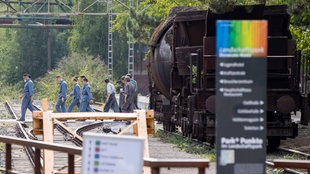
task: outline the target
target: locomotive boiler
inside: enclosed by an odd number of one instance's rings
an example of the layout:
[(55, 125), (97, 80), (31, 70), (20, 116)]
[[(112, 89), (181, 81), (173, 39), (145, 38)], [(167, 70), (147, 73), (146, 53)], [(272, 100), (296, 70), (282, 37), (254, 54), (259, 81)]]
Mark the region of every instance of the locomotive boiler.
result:
[[(267, 68), (267, 132), (268, 144), (271, 148), (279, 146), (281, 140), (288, 137), (293, 138), (298, 135), (298, 125), (292, 121), (291, 115), (300, 110), (302, 117), (308, 114), (307, 104), (303, 98), (300, 88), (303, 82), (300, 77), (304, 76), (302, 69), (300, 54), (296, 48), (296, 43), (292, 38), (289, 28), (289, 23), (290, 17), (285, 6), (275, 6), (253, 5), (251, 6), (236, 6), (226, 13), (218, 14), (208, 10), (198, 10), (194, 8), (186, 7), (178, 7), (174, 8), (168, 18), (157, 27), (149, 43), (150, 48), (149, 71), (150, 90), (151, 92), (150, 102), (151, 108), (155, 110), (155, 114), (156, 118), (162, 121), (164, 129), (168, 131), (174, 131), (179, 127), (183, 135), (189, 137), (203, 141), (214, 142), (215, 134), (215, 120), (216, 116), (215, 111), (215, 76), (216, 68), (215, 64), (216, 60), (215, 50), (216, 20), (268, 20), (268, 45)], [(225, 105), (221, 107), (225, 110)]]

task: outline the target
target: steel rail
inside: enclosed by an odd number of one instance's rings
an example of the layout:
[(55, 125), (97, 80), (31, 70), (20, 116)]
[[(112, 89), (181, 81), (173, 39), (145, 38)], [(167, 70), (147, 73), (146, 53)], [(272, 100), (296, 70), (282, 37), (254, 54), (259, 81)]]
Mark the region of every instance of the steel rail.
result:
[(298, 154), (298, 155), (306, 157), (308, 159), (310, 159), (310, 154), (308, 153), (303, 152), (296, 150), (288, 148), (283, 147), (279, 147), (278, 150), (284, 151), (289, 153)]
[[(27, 132), (21, 123), (22, 122), (17, 122), (16, 127), (16, 128), (18, 131), (19, 132), (18, 135), (23, 138), (27, 140), (31, 140), (30, 137), (29, 137)], [(30, 147), (24, 147), (26, 153), (33, 167), (35, 166), (35, 158), (34, 160), (35, 149), (34, 149)], [(7, 100), (4, 104), (5, 104), (6, 108), (7, 108), (9, 113), (11, 114), (13, 118), (17, 120), (18, 118), (15, 112)]]
[[(296, 170), (288, 168), (283, 168), (284, 171), (291, 174), (304, 174), (304, 172), (300, 172)], [(266, 165), (272, 168), (274, 168), (274, 163), (272, 161), (268, 160), (266, 160)]]

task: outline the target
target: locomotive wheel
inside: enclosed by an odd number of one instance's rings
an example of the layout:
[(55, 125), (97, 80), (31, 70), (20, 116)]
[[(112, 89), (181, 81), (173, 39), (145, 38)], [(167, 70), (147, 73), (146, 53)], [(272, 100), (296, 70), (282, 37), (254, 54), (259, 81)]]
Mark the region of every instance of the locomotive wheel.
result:
[(269, 150), (273, 150), (277, 149), (280, 145), (280, 138), (276, 137), (270, 137), (268, 138), (268, 142), (267, 149)]

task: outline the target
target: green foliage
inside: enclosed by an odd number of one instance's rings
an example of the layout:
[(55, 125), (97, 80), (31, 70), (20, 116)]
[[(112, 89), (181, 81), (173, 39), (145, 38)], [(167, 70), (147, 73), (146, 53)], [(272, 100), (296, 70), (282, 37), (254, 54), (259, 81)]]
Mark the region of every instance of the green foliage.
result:
[(283, 169), (271, 168), (267, 168), (267, 169), (266, 173), (269, 174), (284, 174), (285, 173)]
[[(5, 81), (11, 84), (17, 83), (20, 79), (23, 73), (27, 72), (31, 74), (34, 79), (44, 74), (47, 70), (47, 45), (48, 31), (44, 29), (33, 29), (23, 28), (21, 29), (0, 29), (1, 40), (0, 43), (0, 59), (3, 65), (0, 71), (1, 75), (0, 78)], [(51, 55), (52, 59), (52, 67), (54, 67), (56, 63), (62, 57), (68, 54), (68, 48), (66, 45), (66, 41), (68, 36), (68, 32), (62, 32), (58, 30), (52, 30), (52, 51)]]
[[(98, 56), (100, 59), (107, 63), (108, 55), (108, 16), (106, 15), (104, 16), (77, 16), (72, 18), (75, 22), (75, 26), (72, 31), (72, 34), (69, 39), (68, 42), (71, 52), (76, 52), (83, 53), (87, 49), (88, 53), (96, 57)], [(113, 69), (115, 78), (127, 73), (128, 44), (127, 43), (128, 37), (127, 39), (125, 28), (123, 28), (118, 31), (113, 32), (113, 54), (114, 59), (113, 61), (114, 65)], [(89, 12), (99, 12), (107, 8), (105, 3), (100, 3), (97, 5), (92, 7), (87, 10)], [(81, 10), (88, 7), (93, 1), (81, 0), (79, 5)], [(76, 9), (77, 3), (75, 7)]]
[[(0, 152), (4, 152), (5, 150), (5, 144), (4, 143), (0, 143)], [(1, 171), (1, 173), (2, 173), (2, 172)]]
[(289, 6), (289, 10), (292, 15), (291, 20), (291, 21), (293, 25), (302, 26), (310, 25), (310, 14), (309, 16), (310, 10), (310, 1), (308, 0), (286, 0)]
[(19, 97), (22, 93), (23, 86), (23, 82), (22, 81), (19, 83), (13, 86), (14, 85), (11, 85), (4, 83), (0, 81), (0, 102), (8, 101), (14, 99), (19, 99)]
[(304, 26), (300, 27), (292, 25), (291, 25), (290, 29), (292, 34), (294, 38), (297, 42), (298, 50), (302, 51), (301, 52), (302, 57), (305, 58), (309, 59), (310, 57), (310, 42), (309, 44), (310, 36), (310, 31), (309, 27)]
[[(44, 76), (38, 79), (36, 88), (38, 89), (37, 95), (40, 98), (46, 98), (53, 103), (53, 106), (57, 101), (57, 97), (59, 89), (59, 85), (56, 81), (56, 76), (61, 75), (68, 85), (68, 96), (73, 89), (72, 78), (82, 76), (80, 75), (85, 75), (89, 81), (94, 100), (97, 101), (103, 101), (103, 98), (106, 86), (104, 81), (106, 78), (110, 78), (105, 64), (98, 58), (96, 58), (87, 53), (73, 53), (72, 55), (63, 58), (58, 64), (57, 68), (49, 72)], [(66, 104), (69, 105), (73, 97), (68, 97)], [(82, 83), (78, 79), (81, 90), (82, 88)]]
[(156, 27), (167, 17), (172, 7), (179, 6), (204, 6), (203, 1), (195, 0), (181, 0), (183, 1), (177, 0), (146, 0), (142, 1), (139, 1), (139, 6), (127, 7), (120, 5), (113, 7), (117, 11), (122, 11), (129, 15), (118, 15), (115, 21), (114, 20), (114, 25), (113, 29), (116, 31), (122, 31), (126, 25), (126, 30), (128, 34), (132, 34), (136, 42), (139, 41), (143, 43), (143, 44), (147, 44), (151, 35)]
[(196, 154), (204, 158), (208, 158), (210, 161), (214, 162), (216, 159), (215, 149), (213, 149), (204, 145), (199, 144), (194, 142), (189, 139), (178, 134), (173, 134), (165, 132), (161, 130), (157, 130), (155, 134), (154, 133), (154, 137), (159, 138), (165, 143), (169, 143), (173, 144), (178, 148), (188, 153)]

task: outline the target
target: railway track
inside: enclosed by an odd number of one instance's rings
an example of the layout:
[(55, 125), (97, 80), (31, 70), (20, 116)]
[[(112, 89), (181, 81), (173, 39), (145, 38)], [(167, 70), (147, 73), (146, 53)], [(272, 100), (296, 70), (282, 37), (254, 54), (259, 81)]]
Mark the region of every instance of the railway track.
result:
[[(14, 108), (9, 102), (4, 102), (6, 103), (2, 103), (0, 107), (6, 109), (1, 109), (2, 111), (7, 113), (7, 117), (2, 118), (0, 119), (4, 122), (0, 123), (0, 124), (4, 124), (3, 129), (5, 128), (7, 129), (11, 129), (11, 132), (7, 132), (6, 136), (7, 135), (14, 136), (22, 138), (29, 140), (33, 138), (28, 134), (28, 133), (25, 127), (26, 125), (16, 121), (18, 118)], [(21, 146), (19, 146), (13, 145), (12, 163), (13, 169), (14, 170), (23, 173), (33, 173), (34, 159), (34, 149), (30, 148), (25, 148)], [(1, 166), (3, 166), (2, 163)], [(25, 116), (28, 117), (30, 116)]]
[[(116, 134), (122, 130), (126, 125), (126, 121), (115, 121), (111, 120), (99, 121), (94, 120), (90, 121), (75, 121), (55, 122), (54, 137), (54, 143), (76, 146), (82, 146), (82, 140), (75, 135), (79, 135), (82, 137), (84, 132), (92, 131), (93, 132), (109, 134)], [(31, 139), (42, 141), (44, 136), (40, 135), (32, 135), (32, 116), (31, 112), (27, 111), (26, 114), (26, 119), (25, 123), (23, 123), (16, 121), (19, 117), (21, 104), (17, 101), (13, 101), (12, 103), (6, 102), (0, 105), (1, 116), (0, 120), (2, 120), (3, 124), (9, 124), (12, 129), (11, 134), (8, 134), (1, 129), (8, 129), (8, 127), (3, 126), (0, 130), (3, 135), (11, 135), (30, 140)], [(13, 146), (13, 169), (19, 172), (24, 173), (33, 173), (33, 167), (29, 167), (34, 165), (34, 149), (30, 148), (17, 147)], [(66, 172), (67, 164), (67, 156), (68, 155), (56, 152), (54, 154), (54, 167), (55, 171), (62, 172)], [(80, 161), (81, 157), (76, 157), (76, 161), (75, 171), (80, 171), (81, 165)], [(102, 109), (99, 104), (95, 104), (93, 107), (96, 112), (102, 112)], [(33, 105), (37, 110), (41, 110), (39, 105)], [(4, 167), (4, 162), (0, 161), (0, 167)], [(0, 159), (5, 156), (3, 151), (3, 155), (0, 154)], [(64, 128), (67, 127), (68, 129)], [(22, 163), (23, 165), (19, 164)]]
[[(293, 169), (285, 168), (284, 167), (283, 171), (288, 174), (304, 174), (304, 172), (301, 172)], [(267, 160), (266, 163), (267, 166), (273, 168), (274, 168), (274, 163), (271, 161)]]

